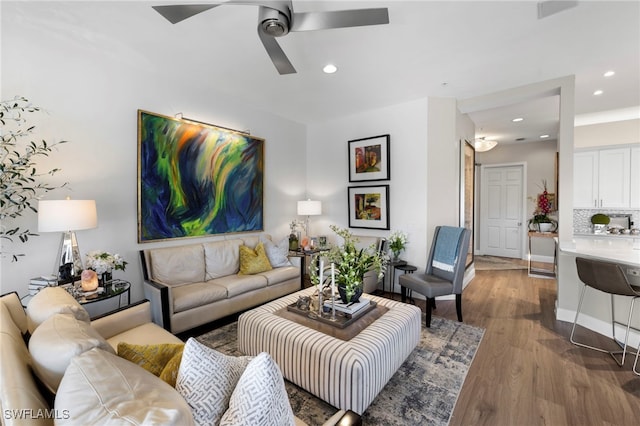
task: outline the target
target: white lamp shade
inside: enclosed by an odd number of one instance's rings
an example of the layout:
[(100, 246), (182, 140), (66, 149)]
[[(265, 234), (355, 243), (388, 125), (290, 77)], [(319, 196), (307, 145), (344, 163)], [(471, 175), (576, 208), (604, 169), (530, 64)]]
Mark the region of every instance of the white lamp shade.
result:
[(297, 206), (297, 214), (306, 216), (317, 215), (321, 215), (322, 211), (321, 201), (313, 200), (306, 200), (302, 201), (298, 201)]
[(97, 228), (97, 213), (95, 200), (68, 200), (40, 200), (38, 207), (38, 232), (63, 232)]

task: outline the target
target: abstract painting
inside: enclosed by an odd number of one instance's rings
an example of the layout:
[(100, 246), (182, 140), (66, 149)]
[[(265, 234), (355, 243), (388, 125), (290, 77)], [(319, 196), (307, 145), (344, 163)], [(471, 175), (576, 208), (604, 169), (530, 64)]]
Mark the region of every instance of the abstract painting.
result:
[(378, 136), (348, 141), (349, 167), (349, 182), (367, 181), (390, 180), (390, 154), (389, 156), (390, 135), (387, 134)]
[(241, 232), (263, 231), (264, 140), (236, 131), (185, 119), (180, 119), (138, 110), (138, 241), (143, 242)]
[(348, 203), (349, 227), (354, 228), (382, 229), (389, 230), (389, 185), (380, 185), (378, 186), (368, 186), (348, 187)]

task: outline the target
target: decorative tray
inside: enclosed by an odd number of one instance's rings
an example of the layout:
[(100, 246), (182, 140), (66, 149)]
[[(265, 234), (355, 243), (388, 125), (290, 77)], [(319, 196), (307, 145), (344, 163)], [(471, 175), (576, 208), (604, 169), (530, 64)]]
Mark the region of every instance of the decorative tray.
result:
[(352, 315), (335, 310), (335, 322), (332, 318), (331, 308), (324, 307), (325, 310), (322, 316), (318, 316), (317, 311), (312, 311), (308, 309), (302, 309), (298, 307), (296, 302), (287, 306), (287, 311), (292, 312), (310, 319), (342, 329), (347, 327), (369, 312), (373, 310), (377, 307), (377, 303), (374, 301), (370, 301), (369, 306), (361, 309)]

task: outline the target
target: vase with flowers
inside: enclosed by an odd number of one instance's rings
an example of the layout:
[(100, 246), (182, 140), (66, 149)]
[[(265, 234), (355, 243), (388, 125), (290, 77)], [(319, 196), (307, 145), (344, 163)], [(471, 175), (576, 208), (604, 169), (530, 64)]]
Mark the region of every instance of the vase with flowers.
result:
[(542, 193), (538, 194), (535, 199), (536, 203), (536, 207), (533, 218), (529, 220), (529, 229), (538, 232), (554, 232), (557, 228), (557, 222), (548, 216), (551, 211), (552, 204), (550, 195), (547, 190), (547, 185), (546, 180), (542, 180)]
[(327, 255), (329, 262), (334, 264), (336, 284), (343, 303), (351, 303), (358, 302), (359, 298), (362, 293), (365, 273), (371, 269), (375, 270), (380, 279), (386, 270), (387, 258), (386, 254), (382, 254), (377, 251), (374, 244), (368, 247), (359, 249), (356, 246), (359, 240), (346, 230), (331, 224), (330, 228), (344, 241), (341, 245), (333, 245), (330, 249)]
[(408, 238), (407, 234), (401, 231), (395, 231), (391, 233), (388, 239), (389, 247), (393, 254), (393, 259), (392, 257), (393, 262), (398, 262), (399, 260), (400, 253), (405, 249), (408, 242)]
[(88, 252), (85, 261), (88, 269), (93, 270), (100, 278), (100, 280), (103, 285), (111, 281), (113, 270), (125, 270), (127, 263), (119, 254), (113, 254), (99, 250)]

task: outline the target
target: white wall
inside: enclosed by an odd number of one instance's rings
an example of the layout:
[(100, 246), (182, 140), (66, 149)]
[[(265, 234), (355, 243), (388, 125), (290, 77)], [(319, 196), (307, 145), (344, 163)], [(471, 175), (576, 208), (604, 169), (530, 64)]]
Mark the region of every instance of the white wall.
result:
[(574, 145), (575, 149), (600, 147), (603, 146), (622, 145), (640, 143), (640, 119), (627, 120), (580, 126), (575, 127), (574, 132)]
[[(320, 199), (323, 203), (323, 215), (312, 219), (312, 234), (327, 235), (330, 242), (336, 240), (328, 225), (348, 226), (347, 191), (348, 186), (390, 185), (390, 200), (389, 213), (391, 230), (351, 229), (355, 235), (387, 236), (394, 230), (402, 230), (409, 234), (409, 243), (401, 258), (421, 268), (425, 268), (427, 252), (427, 172), (430, 166), (427, 162), (428, 129), (427, 120), (430, 101), (421, 100), (364, 112), (337, 120), (308, 126), (308, 144), (306, 161), (308, 193), (312, 199)], [(349, 183), (348, 172), (348, 140), (390, 134), (391, 172), (391, 181)]]
[[(152, 244), (139, 245), (137, 239), (137, 108), (168, 115), (182, 112), (185, 117), (241, 130), (250, 129), (252, 134), (265, 139), (265, 230), (276, 237), (288, 235), (288, 222), (293, 218), (297, 200), (304, 196), (305, 179), (306, 126), (253, 108), (222, 94), (214, 97), (204, 95), (199, 85), (186, 81), (169, 81), (160, 73), (144, 69), (144, 61), (131, 62), (100, 50), (88, 51), (81, 50), (61, 33), (59, 37), (32, 28), (24, 32), (24, 22), (3, 16), (2, 75), (0, 98), (7, 99), (21, 94), (49, 113), (40, 115), (35, 122), (38, 132), (35, 137), (51, 141), (65, 139), (71, 141), (41, 163), (39, 168), (61, 167), (62, 171), (51, 181), (68, 183), (72, 191), (62, 190), (47, 194), (46, 199), (64, 198), (67, 194), (76, 199), (95, 199), (97, 204), (99, 228), (76, 233), (83, 256), (89, 250), (101, 249), (121, 254), (129, 263), (125, 272), (117, 271), (115, 277), (132, 281), (132, 301), (142, 298), (141, 273), (137, 250)], [(0, 293), (17, 290), (20, 295), (26, 295), (29, 278), (52, 272), (60, 238), (59, 234), (43, 234), (24, 244), (3, 245), (2, 250), (26, 253), (17, 263), (3, 257), (0, 275)], [(36, 214), (28, 213), (13, 224), (37, 230)], [(182, 244), (186, 240), (181, 240), (165, 244)]]

